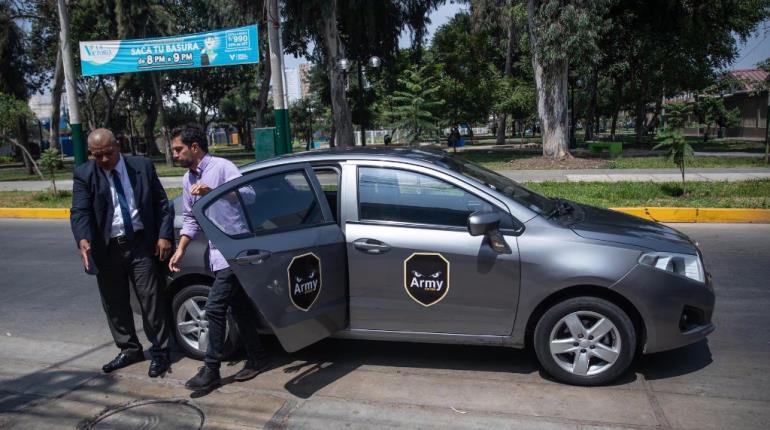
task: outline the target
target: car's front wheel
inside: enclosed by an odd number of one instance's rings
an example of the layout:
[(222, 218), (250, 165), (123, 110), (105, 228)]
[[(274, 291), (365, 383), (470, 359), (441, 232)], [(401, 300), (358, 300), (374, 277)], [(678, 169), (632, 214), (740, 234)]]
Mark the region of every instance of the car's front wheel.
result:
[[(208, 344), (208, 338), (209, 332), (208, 321), (205, 314), (205, 307), (209, 291), (209, 286), (199, 284), (187, 285), (174, 295), (171, 309), (174, 320), (174, 331), (176, 342), (186, 355), (192, 358), (200, 360), (204, 359)], [(225, 345), (225, 357), (230, 356), (236, 351), (238, 343), (237, 333), (230, 329), (233, 325), (230, 314), (228, 314)]]
[(545, 371), (558, 380), (571, 384), (588, 386), (605, 384), (615, 379), (628, 369), (632, 361), (636, 348), (636, 336), (633, 324), (628, 316), (621, 308), (606, 300), (594, 297), (576, 297), (561, 302), (553, 306), (544, 313), (537, 324), (534, 335), (534, 345), (538, 359)]

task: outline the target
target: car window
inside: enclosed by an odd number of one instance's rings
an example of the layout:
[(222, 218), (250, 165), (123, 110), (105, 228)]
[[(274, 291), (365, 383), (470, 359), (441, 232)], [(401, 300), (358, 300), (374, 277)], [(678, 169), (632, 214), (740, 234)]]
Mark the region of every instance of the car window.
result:
[[(468, 216), (475, 211), (500, 211), (477, 196), (444, 181), (424, 174), (397, 169), (369, 167), (360, 167), (358, 171), (359, 201), (359, 220), (382, 221), (457, 227), (466, 227)], [(503, 222), (508, 226), (511, 222)]]
[(338, 199), (339, 177), (339, 171), (330, 167), (315, 167), (314, 172), (320, 184), (335, 221), (338, 221)]
[(315, 194), (303, 171), (294, 171), (258, 178), (243, 185), (234, 192), (225, 194), (210, 204), (205, 211), (206, 216), (223, 232), (231, 236), (237, 237), (254, 233), (258, 234), (269, 231), (315, 225), (325, 222)]

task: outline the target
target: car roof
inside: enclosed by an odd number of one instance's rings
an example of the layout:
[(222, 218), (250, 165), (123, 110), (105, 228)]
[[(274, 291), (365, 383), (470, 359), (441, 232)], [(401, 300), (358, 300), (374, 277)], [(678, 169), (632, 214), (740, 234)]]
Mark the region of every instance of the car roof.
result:
[(241, 166), (241, 170), (245, 172), (261, 168), (299, 162), (315, 162), (349, 160), (372, 160), (409, 161), (415, 164), (428, 164), (445, 168), (445, 160), (450, 156), (438, 146), (415, 148), (393, 147), (388, 148), (380, 147), (349, 147), (307, 151), (279, 156), (267, 160), (254, 162)]

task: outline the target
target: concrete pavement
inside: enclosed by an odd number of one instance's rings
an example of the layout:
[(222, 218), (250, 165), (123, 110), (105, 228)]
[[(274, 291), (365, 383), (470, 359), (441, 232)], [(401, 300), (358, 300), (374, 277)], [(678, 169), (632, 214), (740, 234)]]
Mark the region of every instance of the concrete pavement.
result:
[[(580, 169), (578, 170), (499, 170), (500, 173), (519, 182), (565, 181), (574, 182), (615, 182), (624, 181), (647, 182), (676, 182), (681, 181), (681, 175), (677, 169)], [(686, 179), (690, 181), (740, 181), (762, 179), (770, 179), (770, 168), (692, 168), (686, 170)], [(35, 191), (48, 190), (50, 186), (50, 181), (2, 181), (0, 185), (0, 191)], [(161, 182), (165, 188), (181, 188), (181, 176), (176, 177), (160, 177)], [(57, 180), (57, 188), (61, 190), (72, 190), (72, 180)]]
[[(700, 243), (716, 285), (717, 303), (714, 319), (718, 329), (707, 342), (638, 359), (632, 371), (612, 386), (595, 388), (571, 387), (551, 381), (540, 372), (532, 352), (501, 348), (357, 341), (327, 340), (293, 354), (284, 353), (273, 337), (265, 340), (276, 358), (273, 368), (250, 382), (229, 384), (203, 397), (192, 397), (181, 385), (201, 364), (176, 354), (172, 373), (163, 379), (151, 380), (146, 375), (147, 363), (140, 363), (111, 375), (102, 375), (98, 368), (116, 354), (100, 306), (95, 280), (82, 272), (67, 221), (0, 220), (0, 261), (4, 261), (0, 307), (0, 429), (79, 429), (101, 413), (133, 402), (160, 399), (186, 402), (204, 412), (204, 429), (302, 428), (381, 428), (642, 429), (770, 429), (770, 333), (765, 329), (769, 324), (770, 225), (676, 225)], [(164, 406), (145, 417), (144, 428), (187, 428), (182, 423), (191, 418)], [(227, 363), (222, 372), (228, 377), (238, 370), (241, 363)]]

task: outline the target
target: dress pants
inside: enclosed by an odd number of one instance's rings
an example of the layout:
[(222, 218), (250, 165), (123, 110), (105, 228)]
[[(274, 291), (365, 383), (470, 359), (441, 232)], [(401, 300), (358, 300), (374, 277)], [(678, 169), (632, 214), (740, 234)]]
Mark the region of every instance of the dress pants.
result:
[(238, 333), (244, 345), (248, 359), (256, 360), (265, 356), (265, 351), (262, 346), (257, 332), (258, 322), (256, 311), (251, 304), (251, 300), (244, 291), (236, 276), (229, 267), (215, 272), (215, 280), (210, 290), (205, 308), (209, 331), (209, 341), (204, 361), (206, 366), (212, 369), (219, 369), (224, 353), (224, 346), (226, 335), (227, 308), (232, 307), (232, 314), (238, 329)]
[(111, 238), (108, 248), (108, 255), (97, 275), (97, 280), (104, 310), (108, 320), (109, 327), (116, 345), (121, 351), (131, 354), (143, 352), (143, 348), (137, 337), (132, 310), (130, 304), (130, 285), (132, 285), (140, 307), (145, 333), (152, 344), (150, 354), (154, 359), (169, 360), (169, 326), (165, 296), (162, 290), (164, 284), (159, 262), (144, 240), (142, 231), (138, 231), (132, 240), (120, 241)]

